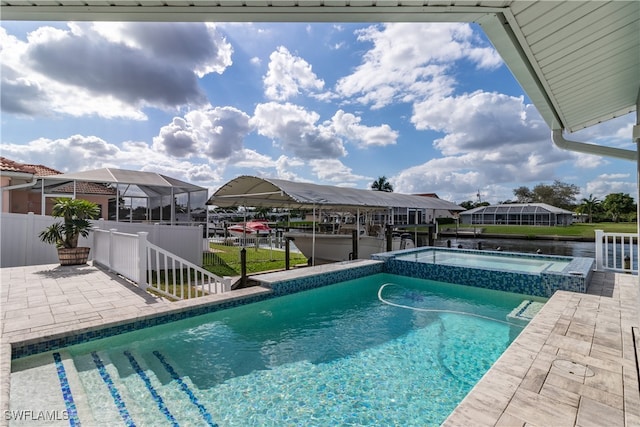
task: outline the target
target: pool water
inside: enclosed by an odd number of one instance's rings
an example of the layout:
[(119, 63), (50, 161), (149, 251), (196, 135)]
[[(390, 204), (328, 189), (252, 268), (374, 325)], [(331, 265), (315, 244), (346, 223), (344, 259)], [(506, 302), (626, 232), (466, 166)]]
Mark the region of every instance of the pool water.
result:
[(398, 260), (450, 265), (466, 267), (485, 268), (503, 270), (532, 273), (553, 272), (562, 272), (570, 263), (572, 259), (562, 259), (564, 258), (553, 259), (546, 257), (506, 256), (501, 254), (474, 254), (466, 252), (462, 253), (458, 253), (454, 251), (430, 250), (426, 250), (396, 257)]
[[(87, 425), (209, 425), (232, 426), (339, 425), (440, 425), (519, 333), (523, 327), (507, 323), (507, 315), (524, 300), (535, 298), (522, 295), (386, 274), (376, 275), (315, 289), (66, 348), (62, 353), (72, 360), (82, 388), (70, 389), (77, 399), (87, 403), (94, 417)], [(20, 370), (25, 358), (14, 361), (14, 370)]]

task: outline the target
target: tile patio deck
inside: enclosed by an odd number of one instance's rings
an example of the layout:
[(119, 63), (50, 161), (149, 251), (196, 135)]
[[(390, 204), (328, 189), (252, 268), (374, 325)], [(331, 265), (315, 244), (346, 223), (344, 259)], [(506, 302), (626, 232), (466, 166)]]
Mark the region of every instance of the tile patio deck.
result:
[[(529, 426), (544, 425), (609, 426), (640, 425), (640, 396), (634, 339), (631, 328), (638, 328), (638, 277), (629, 275), (595, 272), (588, 294), (557, 292), (446, 421), (445, 426)], [(9, 410), (11, 346), (42, 341), (45, 337), (62, 336), (207, 304), (214, 304), (229, 298), (240, 298), (269, 291), (259, 288), (251, 288), (235, 291), (227, 295), (214, 295), (190, 301), (169, 302), (144, 292), (127, 281), (93, 266), (65, 267), (50, 265), (1, 269), (0, 397), (2, 410)], [(3, 416), (0, 425), (5, 425), (9, 422)]]

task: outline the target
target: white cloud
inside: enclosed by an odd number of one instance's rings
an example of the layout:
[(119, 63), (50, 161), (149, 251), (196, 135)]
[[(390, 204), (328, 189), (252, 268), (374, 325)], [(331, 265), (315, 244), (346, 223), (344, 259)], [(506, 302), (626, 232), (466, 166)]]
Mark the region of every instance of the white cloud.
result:
[(360, 42), (369, 42), (374, 46), (364, 54), (363, 61), (352, 74), (339, 80), (335, 90), (344, 97), (355, 97), (359, 102), (372, 105), (372, 108), (381, 108), (397, 100), (409, 102), (434, 96), (440, 98), (451, 94), (456, 84), (450, 72), (454, 62), (463, 59), (474, 62), (478, 68), (493, 69), (503, 64), (499, 56), (489, 45), (479, 45), (469, 24), (447, 23), (428, 24), (418, 23), (392, 23), (364, 28), (357, 32)]
[(373, 146), (383, 146), (395, 144), (398, 137), (398, 132), (391, 129), (389, 125), (385, 124), (372, 127), (361, 125), (361, 118), (350, 113), (346, 113), (342, 110), (338, 110), (330, 121), (325, 122), (324, 125), (334, 130), (337, 135), (339, 135), (364, 147)]
[(320, 180), (340, 186), (356, 186), (356, 181), (367, 180), (373, 180), (372, 177), (354, 174), (351, 168), (345, 165), (341, 161), (334, 159), (317, 159), (309, 162), (313, 172)]
[(159, 135), (153, 138), (153, 147), (174, 157), (205, 156), (212, 160), (220, 160), (227, 159), (243, 149), (243, 139), (250, 132), (249, 121), (249, 116), (243, 112), (233, 107), (217, 107), (204, 110), (195, 110), (188, 113), (183, 118), (179, 117), (174, 118), (171, 124), (164, 126), (160, 129)]
[(285, 155), (281, 155), (276, 161), (276, 170), (278, 178), (288, 180), (302, 182), (307, 181), (303, 178), (302, 178), (294, 171), (302, 169), (305, 165), (305, 162), (299, 159), (295, 158), (291, 158)]
[(95, 115), (106, 118), (120, 117), (137, 120), (146, 119), (144, 108), (176, 109), (186, 105), (204, 105), (207, 98), (198, 83), (198, 78), (213, 72), (222, 73), (231, 63), (231, 46), (210, 25), (189, 23), (121, 23), (113, 24), (69, 23), (67, 29), (41, 27), (28, 34), (26, 43), (8, 34), (3, 29), (0, 34), (2, 48), (2, 109), (6, 112), (27, 115), (65, 114), (75, 116)]
[(477, 92), (444, 98), (432, 98), (415, 104), (411, 120), (418, 129), (445, 132), (446, 136), (435, 141), (434, 145), (446, 155), (450, 155), (473, 150), (493, 149), (497, 147), (504, 147), (533, 142), (546, 142), (550, 145), (549, 130), (533, 107), (525, 104), (522, 97), (513, 97), (503, 94), (478, 91)]
[(594, 169), (602, 166), (608, 163), (606, 159), (600, 156), (592, 155), (581, 153), (573, 153), (575, 160), (575, 164), (578, 168), (585, 169)]
[(258, 105), (251, 120), (251, 124), (259, 134), (272, 139), (286, 153), (302, 159), (337, 158), (347, 154), (342, 141), (330, 128), (316, 124), (319, 118), (317, 113), (308, 111), (301, 107), (289, 103), (283, 104), (271, 102)]
[(37, 164), (42, 164), (62, 172), (75, 172), (80, 170), (95, 169), (104, 167), (105, 161), (109, 162), (113, 161), (117, 163), (117, 159), (122, 157), (122, 150), (117, 146), (95, 136), (74, 135), (67, 138), (53, 139), (39, 138), (23, 145), (2, 143), (2, 155), (16, 161)]
[(283, 46), (281, 46), (270, 55), (270, 61), (267, 73), (263, 79), (265, 90), (265, 94), (267, 98), (278, 101), (285, 101), (300, 94), (302, 91), (311, 93), (322, 90), (324, 86), (324, 81), (318, 78), (312, 70), (312, 66), (303, 59), (293, 55)]
[(98, 169), (106, 167), (154, 172), (161, 173), (189, 182), (203, 183), (209, 185), (222, 180), (223, 167), (212, 168), (211, 164), (201, 164), (190, 161), (182, 161), (171, 158), (151, 148), (147, 143), (138, 141), (128, 141), (122, 142), (120, 147), (95, 136), (75, 135), (66, 138), (54, 139), (40, 138), (21, 145), (13, 144), (3, 144), (2, 151), (3, 155), (13, 160), (25, 163), (42, 164), (65, 173)]
[(595, 179), (586, 183), (586, 189), (585, 194), (591, 194), (601, 200), (604, 200), (607, 194), (616, 193), (625, 193), (636, 199), (638, 190), (636, 181), (629, 176), (629, 174), (601, 174)]
[(238, 152), (230, 159), (230, 163), (237, 168), (260, 169), (272, 168), (276, 166), (276, 162), (271, 157), (262, 154), (254, 150), (244, 149)]

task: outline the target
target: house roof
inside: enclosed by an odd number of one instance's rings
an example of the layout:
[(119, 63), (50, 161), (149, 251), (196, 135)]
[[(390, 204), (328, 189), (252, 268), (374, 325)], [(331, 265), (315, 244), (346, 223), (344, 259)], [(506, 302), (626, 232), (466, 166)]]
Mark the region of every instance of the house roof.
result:
[(56, 20), (128, 21), (295, 22), (473, 22), (480, 25), (551, 129), (575, 131), (636, 110), (640, 86), (640, 1), (606, 1), (586, 0), (578, 1), (452, 0), (288, 0), (221, 0), (213, 1), (189, 0), (155, 1), (121, 0), (114, 2), (99, 0), (1, 0), (3, 20), (51, 21)]
[(549, 212), (557, 215), (560, 214), (574, 215), (574, 212), (560, 208), (544, 203), (525, 203), (523, 204), (506, 204), (485, 206), (481, 206), (461, 213), (461, 215), (486, 214), (531, 214)]
[(242, 206), (257, 207), (309, 209), (322, 206), (334, 208), (354, 209), (355, 208), (377, 210), (397, 207), (423, 209), (437, 209), (463, 212), (463, 208), (451, 202), (436, 198), (380, 191), (358, 189), (289, 181), (284, 180), (249, 176), (240, 176), (226, 183), (212, 195), (207, 204), (222, 207)]
[[(0, 157), (0, 170), (3, 172), (12, 172), (28, 175), (30, 180), (34, 177), (41, 177), (59, 175), (63, 173), (47, 166), (32, 164), (23, 164), (4, 157)], [(75, 192), (78, 194), (116, 195), (116, 190), (104, 184), (85, 182), (77, 182)], [(73, 184), (63, 184), (48, 189), (49, 192), (58, 193), (68, 193), (70, 194), (74, 192)], [(34, 185), (33, 189), (38, 189), (38, 185)]]
[(44, 165), (27, 164), (24, 166), (32, 167), (35, 171), (35, 175), (40, 177), (44, 176), (57, 175), (62, 174), (62, 172)]
[(5, 172), (11, 172), (29, 174), (33, 175), (36, 174), (36, 169), (28, 165), (19, 163), (10, 159), (4, 157), (0, 157), (0, 171)]

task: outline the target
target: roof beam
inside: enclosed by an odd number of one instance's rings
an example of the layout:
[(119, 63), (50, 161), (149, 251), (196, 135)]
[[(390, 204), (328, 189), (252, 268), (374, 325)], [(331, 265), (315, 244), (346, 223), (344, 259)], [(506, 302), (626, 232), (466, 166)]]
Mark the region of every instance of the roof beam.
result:
[(143, 2), (126, 1), (112, 2), (99, 2), (88, 1), (84, 6), (72, 5), (38, 5), (38, 0), (25, 5), (23, 1), (2, 0), (2, 20), (54, 21), (85, 21), (182, 22), (472, 22), (486, 14), (501, 13), (505, 8), (490, 7), (446, 6), (279, 6), (231, 6), (199, 5), (208, 2), (196, 1), (180, 3), (148, 5)]

